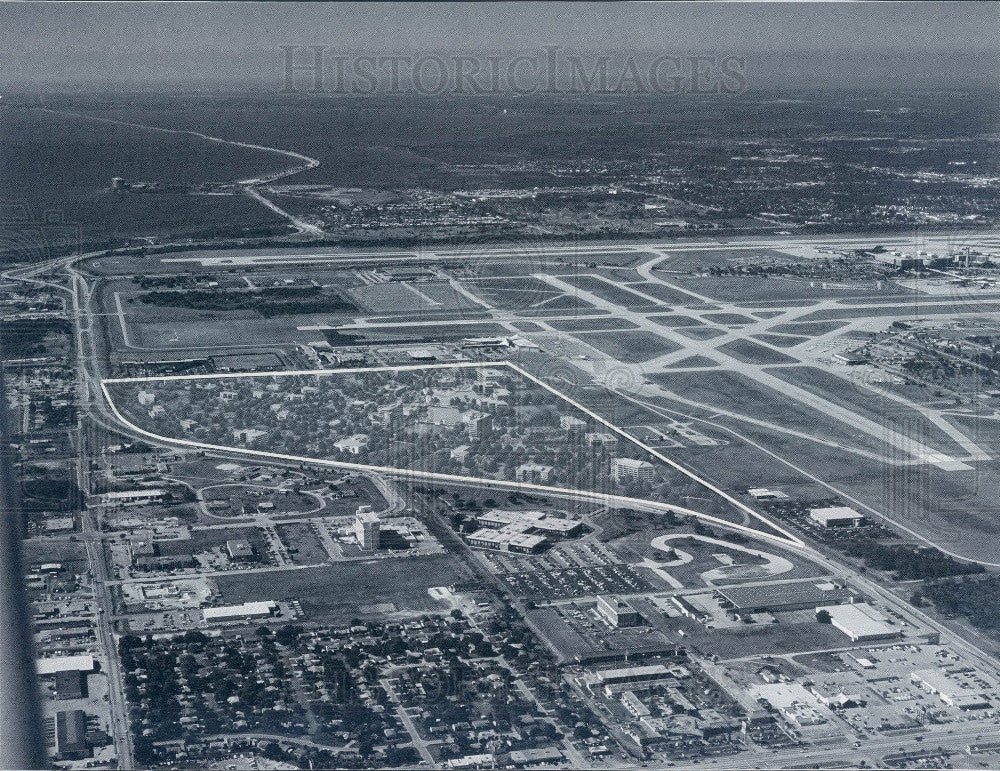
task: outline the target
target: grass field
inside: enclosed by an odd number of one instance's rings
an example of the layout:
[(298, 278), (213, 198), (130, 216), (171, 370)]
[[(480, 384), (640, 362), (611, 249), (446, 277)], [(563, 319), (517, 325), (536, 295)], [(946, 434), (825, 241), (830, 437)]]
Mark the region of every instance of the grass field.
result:
[(404, 313), (416, 311), (460, 311), (466, 309), (479, 309), (483, 307), (457, 291), (446, 282), (389, 282), (358, 287), (350, 290), (351, 297), (361, 306), (373, 313)]
[(797, 335), (816, 336), (837, 330), (845, 326), (844, 322), (829, 321), (821, 322), (809, 322), (780, 324), (773, 327), (771, 331), (778, 333)]
[(667, 366), (672, 368), (714, 367), (718, 365), (717, 361), (701, 355), (695, 355), (683, 359), (675, 363)]
[(301, 523), (278, 525), (276, 530), (288, 550), (294, 564), (299, 565), (317, 565), (328, 561), (329, 557), (323, 545), (309, 524)]
[(610, 281), (596, 276), (586, 275), (564, 276), (563, 280), (581, 289), (625, 308), (644, 308), (657, 307), (657, 303), (650, 302), (648, 299)]
[(881, 288), (875, 283), (855, 283), (846, 285), (842, 282), (835, 283), (811, 280), (741, 275), (728, 276), (686, 276), (677, 278), (676, 283), (691, 290), (717, 299), (732, 302), (768, 300), (777, 301), (807, 299), (823, 299), (872, 295), (884, 295), (903, 294), (904, 290), (893, 284), (882, 283)]
[(719, 351), (726, 353), (743, 362), (764, 365), (792, 363), (794, 359), (770, 348), (758, 344), (746, 339), (739, 339), (718, 347)]
[(663, 338), (646, 331), (635, 332), (593, 333), (577, 333), (575, 336), (607, 354), (622, 362), (633, 363), (644, 362), (679, 349), (677, 345)]
[(700, 298), (678, 289), (672, 288), (656, 282), (638, 282), (625, 285), (644, 293), (655, 297), (669, 304), (682, 305), (702, 302)]
[(638, 325), (626, 320), (612, 317), (599, 317), (597, 318), (589, 318), (569, 320), (554, 320), (549, 322), (550, 326), (560, 331), (573, 332), (582, 332), (612, 330), (630, 330), (639, 329)]
[(713, 407), (730, 411), (825, 439), (867, 447), (882, 445), (867, 435), (819, 412), (792, 400), (738, 373), (720, 371), (672, 372), (650, 377), (675, 394)]
[(926, 315), (941, 315), (959, 313), (971, 313), (994, 314), (1000, 312), (1000, 303), (969, 303), (931, 304), (922, 302), (918, 304), (910, 304), (875, 306), (856, 309), (849, 308), (819, 310), (802, 317), (803, 321), (830, 321), (834, 320), (893, 316), (919, 318)]
[(820, 396), (833, 404), (847, 408), (873, 421), (884, 424), (888, 428), (913, 438), (915, 442), (925, 442), (946, 452), (961, 453), (961, 448), (937, 427), (930, 423), (918, 412), (848, 380), (815, 367), (798, 366), (772, 369), (771, 373), (788, 382)]
[(259, 528), (253, 527), (216, 529), (208, 530), (192, 530), (190, 539), (159, 541), (157, 547), (161, 555), (167, 556), (182, 555), (191, 555), (211, 549), (225, 546), (227, 540), (234, 539), (246, 539), (254, 546), (257, 554), (262, 555), (267, 553), (267, 542)]
[(809, 337), (763, 333), (752, 336), (756, 339), (774, 346), (781, 347), (790, 347), (810, 341)]
[(698, 340), (708, 340), (725, 334), (725, 332), (719, 329), (711, 327), (682, 327), (677, 329), (677, 332), (693, 339)]
[(231, 603), (268, 599), (300, 601), (307, 620), (320, 623), (342, 623), (361, 615), (362, 606), (391, 602), (399, 611), (444, 612), (447, 608), (431, 598), (427, 591), (430, 587), (451, 585), (469, 577), (466, 568), (457, 560), (449, 555), (414, 558), (387, 558), (369, 562), (347, 562), (313, 568), (242, 575), (219, 575), (216, 581), (224, 602)]
[(469, 337), (488, 337), (508, 334), (508, 329), (494, 323), (471, 321), (464, 324), (433, 324), (422, 326), (384, 326), (368, 328), (355, 328), (328, 330), (323, 333), (332, 346), (350, 346), (392, 343), (416, 342), (454, 341)]
[(662, 326), (671, 327), (679, 327), (700, 326), (704, 323), (693, 317), (680, 314), (672, 314), (668, 315), (651, 315), (646, 318)]
[(716, 323), (731, 326), (740, 326), (754, 323), (756, 320), (751, 317), (733, 313), (708, 313), (703, 317)]
[(470, 290), (493, 306), (507, 310), (516, 310), (530, 308), (541, 302), (554, 299), (563, 293), (551, 285), (531, 277), (514, 276), (492, 279), (480, 279), (468, 282)]
[[(219, 347), (236, 346), (276, 345), (284, 343), (305, 342), (315, 339), (316, 332), (297, 331), (296, 326), (317, 323), (314, 316), (301, 317), (291, 316), (278, 319), (243, 319), (221, 318), (215, 316), (196, 321), (186, 321), (174, 323), (165, 322), (131, 325), (129, 330), (132, 343), (149, 348), (175, 348), (215, 346)], [(117, 324), (116, 320), (111, 319), (111, 323)]]

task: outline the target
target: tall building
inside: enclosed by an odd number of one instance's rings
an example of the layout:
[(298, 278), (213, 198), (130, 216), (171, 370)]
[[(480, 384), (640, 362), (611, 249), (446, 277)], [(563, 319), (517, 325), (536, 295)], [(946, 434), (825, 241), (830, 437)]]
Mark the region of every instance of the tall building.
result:
[(357, 510), (354, 527), (355, 536), (360, 547), (364, 550), (377, 550), (379, 546), (380, 522), (377, 514), (368, 506), (362, 506)]
[(633, 482), (652, 483), (655, 469), (652, 463), (628, 458), (614, 458), (611, 466), (612, 478), (616, 483)]

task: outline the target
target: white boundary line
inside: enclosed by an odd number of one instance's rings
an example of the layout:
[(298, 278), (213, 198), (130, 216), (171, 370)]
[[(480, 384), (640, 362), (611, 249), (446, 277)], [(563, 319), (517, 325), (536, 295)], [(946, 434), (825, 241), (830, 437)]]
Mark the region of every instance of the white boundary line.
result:
[[(169, 444), (231, 453), (244, 454), (293, 462), (391, 475), (403, 479), (451, 482), (537, 492), (592, 501), (618, 508), (644, 508), (679, 513), (789, 546), (802, 547), (806, 546), (799, 538), (630, 434), (510, 361), (495, 362), (459, 362), (432, 364), (333, 369), (325, 369), (154, 376), (101, 379), (101, 388), (110, 409), (119, 421), (140, 435)], [(669, 466), (680, 472), (741, 510), (785, 536), (779, 537), (753, 528), (672, 504), (595, 492), (504, 480), (495, 480), (440, 473), (354, 463), (218, 445), (162, 436), (136, 426), (119, 411), (108, 389), (111, 384), (238, 378), (312, 376), (361, 373), (435, 370), (467, 368), (505, 368), (516, 372)]]

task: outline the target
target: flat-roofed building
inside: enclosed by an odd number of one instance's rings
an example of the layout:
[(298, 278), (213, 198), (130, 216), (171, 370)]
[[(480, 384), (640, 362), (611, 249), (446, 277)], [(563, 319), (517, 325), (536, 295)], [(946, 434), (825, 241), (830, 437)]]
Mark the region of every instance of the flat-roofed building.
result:
[(560, 763), (564, 760), (564, 756), (561, 750), (556, 747), (550, 747), (546, 748), (532, 748), (519, 750), (515, 750), (510, 753), (510, 761), (514, 766), (523, 767), (535, 767), (541, 765), (548, 765)]
[(653, 681), (671, 680), (674, 676), (669, 668), (662, 664), (650, 664), (596, 671), (595, 675), (597, 682), (603, 685), (613, 685), (627, 683), (641, 684)]
[(814, 608), (821, 605), (839, 604), (849, 601), (854, 595), (849, 589), (829, 582), (817, 583), (805, 581), (795, 583), (755, 585), (740, 585), (718, 589), (715, 594), (739, 613), (779, 612)]
[(595, 447), (601, 447), (609, 452), (613, 452), (618, 447), (618, 437), (610, 433), (604, 432), (589, 432), (584, 434), (585, 441), (588, 446)]
[(498, 529), (508, 526), (515, 526), (522, 529), (526, 532), (554, 537), (569, 538), (580, 534), (583, 528), (583, 523), (579, 521), (555, 516), (539, 511), (513, 511), (493, 509), (477, 516), (477, 522), (482, 527)]
[(113, 491), (97, 495), (98, 502), (109, 507), (120, 507), (146, 505), (164, 501), (168, 496), (168, 491), (161, 489), (149, 488), (135, 490)]
[(83, 698), (85, 694), (85, 674), (76, 669), (70, 671), (61, 671), (55, 673), (55, 691), (57, 700), (66, 700)]
[(830, 616), (831, 624), (845, 634), (854, 642), (872, 641), (893, 638), (901, 636), (902, 632), (899, 628), (889, 623), (883, 614), (868, 603), (854, 603), (848, 604), (823, 606), (816, 609), (817, 614), (824, 610)]
[(265, 618), (272, 616), (278, 608), (277, 603), (273, 601), (257, 601), (255, 602), (247, 602), (237, 605), (233, 605), (203, 608), (203, 617), (206, 622), (224, 622)]
[(56, 713), (56, 755), (61, 760), (79, 760), (88, 756), (89, 752), (86, 740), (86, 713), (82, 710), (64, 710)]
[(231, 539), (226, 542), (227, 551), (231, 559), (236, 560), (248, 560), (253, 559), (255, 555), (251, 543), (246, 539)]
[(835, 506), (833, 507), (825, 507), (810, 509), (809, 518), (823, 527), (857, 527), (864, 523), (865, 517), (852, 508), (845, 506)]
[(624, 600), (614, 596), (600, 596), (597, 600), (596, 609), (598, 613), (607, 623), (616, 628), (639, 626), (644, 620), (637, 610)]
[(470, 545), (480, 548), (518, 553), (537, 553), (544, 550), (549, 541), (543, 536), (530, 534), (511, 526), (498, 529), (488, 528), (481, 528), (468, 536), (467, 538)]
[(60, 672), (92, 672), (95, 668), (95, 658), (87, 653), (82, 655), (60, 656), (41, 658), (37, 660), (36, 669), (39, 676), (54, 675)]
[(756, 500), (765, 501), (786, 500), (789, 496), (785, 493), (781, 491), (773, 490), (766, 488), (751, 488), (746, 492)]
[(991, 703), (984, 693), (985, 689), (976, 685), (972, 678), (967, 677), (965, 673), (951, 674), (941, 669), (922, 669), (912, 673), (911, 678), (912, 682), (917, 683), (927, 691), (936, 695), (945, 703), (952, 707), (965, 710), (990, 708)]

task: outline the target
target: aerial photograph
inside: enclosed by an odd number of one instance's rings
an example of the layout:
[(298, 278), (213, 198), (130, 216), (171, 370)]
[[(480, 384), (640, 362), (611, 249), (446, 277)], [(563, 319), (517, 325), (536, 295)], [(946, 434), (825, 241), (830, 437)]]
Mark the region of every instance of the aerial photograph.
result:
[(0, 770), (14, 769), (992, 769), (1000, 771), (1000, 2), (11, 2), (0, 0), (0, 681)]

